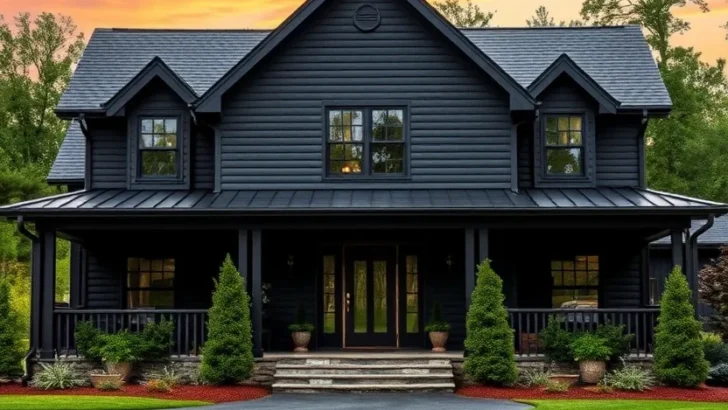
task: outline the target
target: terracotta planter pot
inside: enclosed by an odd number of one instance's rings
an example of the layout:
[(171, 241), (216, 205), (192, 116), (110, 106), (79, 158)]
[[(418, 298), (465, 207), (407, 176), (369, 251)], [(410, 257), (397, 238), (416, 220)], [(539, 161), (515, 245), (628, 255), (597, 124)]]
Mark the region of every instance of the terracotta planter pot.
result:
[(449, 332), (429, 332), (429, 337), (433, 347), (432, 352), (445, 352), (446, 350), (445, 346), (446, 346), (449, 335)]
[(308, 348), (307, 348), (311, 338), (311, 332), (292, 332), (291, 334), (294, 346), (294, 352), (308, 352)]
[(597, 384), (603, 377), (606, 372), (606, 363), (601, 361), (583, 361), (579, 363), (580, 367), (581, 381), (587, 384)]
[(124, 383), (121, 377), (121, 375), (117, 374), (91, 374), (90, 377), (91, 383), (94, 388), (98, 388), (106, 382), (111, 382), (123, 384)]
[(128, 381), (131, 375), (133, 364), (131, 363), (106, 363), (105, 366), (108, 374), (116, 375), (120, 375), (122, 381)]

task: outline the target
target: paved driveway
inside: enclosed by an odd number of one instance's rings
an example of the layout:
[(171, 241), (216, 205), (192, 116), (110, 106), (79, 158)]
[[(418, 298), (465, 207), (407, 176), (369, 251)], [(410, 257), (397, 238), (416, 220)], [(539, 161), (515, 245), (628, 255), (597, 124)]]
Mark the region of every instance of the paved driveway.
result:
[(378, 409), (415, 410), (523, 410), (530, 409), (530, 406), (512, 402), (495, 400), (471, 399), (444, 393), (349, 393), (345, 394), (276, 394), (260, 400), (246, 402), (223, 404), (202, 408), (213, 410), (286, 410), (290, 409), (301, 410), (356, 410), (360, 409), (373, 410)]

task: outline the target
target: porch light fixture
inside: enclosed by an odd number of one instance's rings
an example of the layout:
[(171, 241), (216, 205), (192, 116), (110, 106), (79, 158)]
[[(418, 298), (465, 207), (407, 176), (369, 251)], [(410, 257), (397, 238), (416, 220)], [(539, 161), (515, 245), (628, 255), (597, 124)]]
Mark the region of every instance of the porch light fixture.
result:
[(290, 271), (293, 267), (295, 262), (294, 257), (293, 255), (288, 255), (287, 264), (287, 265)]
[(451, 272), (451, 269), (453, 264), (452, 255), (448, 255), (445, 263), (448, 267), (448, 272)]

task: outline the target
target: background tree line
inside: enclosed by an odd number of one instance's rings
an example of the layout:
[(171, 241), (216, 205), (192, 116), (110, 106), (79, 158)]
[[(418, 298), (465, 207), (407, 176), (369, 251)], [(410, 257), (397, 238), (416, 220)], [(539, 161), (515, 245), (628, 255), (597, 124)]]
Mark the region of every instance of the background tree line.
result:
[[(725, 60), (711, 64), (701, 61), (700, 54), (692, 48), (670, 46), (671, 36), (691, 30), (689, 23), (675, 16), (674, 10), (693, 4), (704, 12), (709, 12), (706, 0), (584, 0), (579, 20), (556, 21), (542, 5), (524, 22), (530, 27), (637, 24), (643, 27), (674, 103), (674, 110), (670, 117), (652, 121), (647, 132), (647, 167), (648, 183), (651, 188), (728, 203), (728, 81), (725, 74)], [(33, 17), (27, 12), (8, 20), (0, 18), (0, 203), (7, 204), (58, 193), (60, 188), (48, 186), (45, 179), (61, 144), (68, 124), (56, 117), (53, 111), (84, 49), (85, 41), (70, 17), (45, 13)], [(0, 226), (0, 277), (10, 280), (16, 306), (27, 324), (29, 300), (29, 242), (17, 234), (14, 224), (2, 222)], [(432, 4), (458, 27), (488, 27), (497, 16), (496, 12), (486, 12), (470, 1), (442, 0)], [(57, 299), (62, 300), (68, 296), (68, 244), (60, 240), (58, 250)]]

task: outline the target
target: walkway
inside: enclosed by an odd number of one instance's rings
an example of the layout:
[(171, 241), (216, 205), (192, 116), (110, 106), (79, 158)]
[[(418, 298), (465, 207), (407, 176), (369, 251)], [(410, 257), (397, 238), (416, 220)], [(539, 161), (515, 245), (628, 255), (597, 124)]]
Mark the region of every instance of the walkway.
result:
[(532, 408), (529, 406), (507, 401), (464, 398), (453, 394), (433, 393), (349, 393), (345, 394), (275, 394), (266, 398), (254, 401), (223, 404), (202, 408), (213, 410), (280, 410), (284, 409), (307, 410), (359, 410), (391, 409), (404, 410), (525, 410)]

